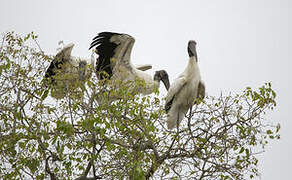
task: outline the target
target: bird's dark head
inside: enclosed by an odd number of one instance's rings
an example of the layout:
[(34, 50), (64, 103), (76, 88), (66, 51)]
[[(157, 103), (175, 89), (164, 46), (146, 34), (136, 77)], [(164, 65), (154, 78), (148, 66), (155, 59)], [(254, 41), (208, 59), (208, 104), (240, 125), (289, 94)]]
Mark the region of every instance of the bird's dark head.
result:
[(197, 45), (196, 41), (192, 40), (191, 39), (188, 43), (188, 51), (189, 57), (195, 57), (196, 61), (198, 61), (196, 47), (196, 43)]
[(162, 81), (164, 84), (166, 89), (168, 90), (170, 86), (168, 74), (165, 70), (159, 70), (161, 71), (156, 71), (154, 76), (154, 80), (157, 81)]

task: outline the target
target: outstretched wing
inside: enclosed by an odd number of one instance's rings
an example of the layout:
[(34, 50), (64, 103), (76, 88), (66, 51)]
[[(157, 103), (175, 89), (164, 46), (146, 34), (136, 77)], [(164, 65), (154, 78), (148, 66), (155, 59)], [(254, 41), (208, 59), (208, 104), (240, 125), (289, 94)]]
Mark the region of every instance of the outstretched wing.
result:
[(52, 78), (56, 73), (56, 72), (62, 68), (63, 64), (70, 60), (71, 56), (72, 48), (73, 50), (74, 45), (75, 44), (71, 43), (67, 45), (61, 50), (61, 51), (57, 53), (55, 57), (48, 68), (45, 74), (45, 78), (50, 79), (52, 80), (50, 81), (54, 81), (54, 79)]
[(179, 76), (181, 77), (178, 77), (170, 87), (168, 91), (168, 93), (166, 97), (165, 108), (165, 109), (167, 113), (170, 109), (172, 105), (174, 99), (176, 95), (176, 93), (177, 95), (186, 83), (186, 80), (184, 76)]
[[(111, 37), (117, 35), (121, 35), (121, 34), (110, 32), (101, 32), (94, 38), (91, 44), (89, 49), (96, 47), (96, 53), (100, 56), (97, 58), (96, 65), (96, 72), (98, 75), (99, 79), (104, 79), (109, 77), (109, 79), (112, 75), (113, 68), (111, 64), (111, 59), (114, 55), (115, 53), (115, 49), (116, 49), (118, 45), (110, 41)], [(102, 71), (106, 72), (106, 74), (102, 73)]]

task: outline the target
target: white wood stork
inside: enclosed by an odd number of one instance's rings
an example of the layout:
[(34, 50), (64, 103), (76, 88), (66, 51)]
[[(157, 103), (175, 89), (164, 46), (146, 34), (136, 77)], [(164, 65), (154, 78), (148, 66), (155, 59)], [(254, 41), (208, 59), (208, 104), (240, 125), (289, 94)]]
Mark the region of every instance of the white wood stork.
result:
[(174, 127), (178, 127), (179, 124), (185, 116), (187, 112), (194, 104), (195, 99), (199, 97), (204, 99), (205, 93), (205, 86), (201, 78), (200, 71), (198, 65), (198, 61), (196, 47), (196, 42), (192, 40), (188, 42), (188, 47), (189, 61), (187, 66), (183, 73), (179, 75), (179, 76), (171, 85), (168, 92), (167, 97), (166, 95), (165, 109), (167, 113), (167, 121), (168, 129), (173, 129)]
[(72, 84), (76, 84), (77, 81), (81, 81), (85, 80), (89, 77), (91, 73), (87, 65), (89, 64), (93, 64), (92, 60), (87, 59), (73, 56), (71, 54), (74, 45), (75, 44), (71, 43), (62, 48), (56, 55), (55, 57), (48, 68), (45, 74), (45, 80), (46, 86), (52, 88), (50, 87), (56, 88), (58, 85), (59, 91), (54, 92), (54, 95), (50, 94), (57, 99), (62, 98), (67, 94), (64, 91), (66, 90), (65, 87), (72, 86)]
[[(107, 79), (118, 80), (118, 82), (134, 82), (137, 80), (144, 80), (146, 85), (147, 86), (143, 88), (135, 87), (138, 91), (140, 93), (144, 95), (151, 94), (155, 88), (159, 88), (161, 80), (164, 84), (166, 89), (170, 88), (169, 87), (169, 81), (167, 72), (164, 70), (156, 71), (154, 77), (143, 71), (152, 68), (151, 65), (147, 65), (135, 67), (131, 61), (131, 53), (135, 40), (134, 38), (129, 35), (110, 32), (101, 32), (94, 38), (91, 44), (89, 49), (96, 47), (96, 52), (98, 55), (96, 62), (96, 72), (99, 79)], [(134, 86), (136, 86), (135, 82)]]

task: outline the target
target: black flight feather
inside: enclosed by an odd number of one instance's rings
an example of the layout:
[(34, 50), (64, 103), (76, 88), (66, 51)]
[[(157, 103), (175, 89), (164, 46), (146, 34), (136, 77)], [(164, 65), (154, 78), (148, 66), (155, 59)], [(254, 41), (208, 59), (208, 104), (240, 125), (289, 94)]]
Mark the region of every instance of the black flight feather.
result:
[(54, 83), (55, 80), (54, 77), (55, 76), (57, 71), (61, 69), (64, 63), (64, 59), (57, 57), (55, 57), (48, 68), (45, 74), (45, 79), (52, 83)]
[[(110, 61), (110, 59), (114, 56), (115, 50), (118, 45), (110, 41), (111, 37), (115, 35), (122, 35), (118, 33), (108, 32), (101, 32), (95, 37), (94, 37), (89, 49), (96, 47), (97, 54), (99, 55), (96, 62), (96, 72), (100, 80), (101, 79), (110, 78), (112, 75), (112, 67)], [(102, 71), (106, 72), (107, 75), (105, 75)]]

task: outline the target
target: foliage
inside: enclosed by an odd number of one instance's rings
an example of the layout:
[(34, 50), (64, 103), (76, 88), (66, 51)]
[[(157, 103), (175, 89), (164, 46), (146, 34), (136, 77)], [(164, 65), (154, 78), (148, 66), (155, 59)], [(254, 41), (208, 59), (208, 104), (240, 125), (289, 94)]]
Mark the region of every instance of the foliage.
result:
[[(139, 96), (133, 90), (129, 91), (129, 84), (119, 85), (118, 89), (105, 86), (110, 82), (98, 81), (95, 74), (89, 79), (80, 86), (74, 86), (74, 90), (68, 86), (61, 86), (66, 94), (64, 98), (57, 100), (51, 97), (49, 92), (43, 81), (45, 71), (53, 57), (43, 54), (36, 41), (36, 36), (33, 32), (22, 38), (11, 31), (4, 35), (0, 51), (0, 96), (0, 179), (7, 179), (99, 179), (190, 179), (241, 179), (252, 178), (259, 175), (257, 154), (263, 149), (270, 139), (279, 139), (279, 125), (275, 126), (264, 118), (265, 111), (274, 109), (276, 94), (272, 89), (270, 83), (265, 84), (256, 91), (249, 87), (239, 94), (216, 97), (206, 97), (204, 101), (196, 104), (183, 121), (179, 129), (169, 131), (165, 124), (165, 112), (162, 108), (164, 101), (158, 96), (158, 92), (150, 96)], [(120, 97), (113, 102), (112, 97)], [(58, 81), (64, 85), (67, 81)]]

